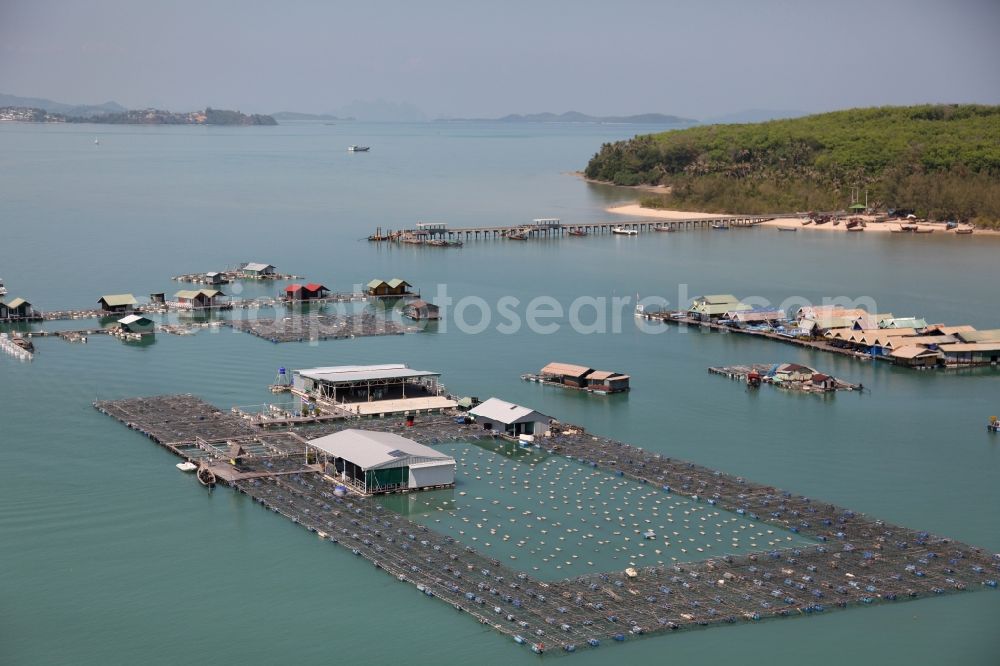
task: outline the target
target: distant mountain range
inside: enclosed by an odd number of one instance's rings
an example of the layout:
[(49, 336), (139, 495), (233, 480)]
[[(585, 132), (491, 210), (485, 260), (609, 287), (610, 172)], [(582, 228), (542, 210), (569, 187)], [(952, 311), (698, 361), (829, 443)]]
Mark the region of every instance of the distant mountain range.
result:
[(559, 114), (549, 112), (529, 114), (512, 114), (494, 119), (474, 118), (438, 119), (443, 122), (499, 122), (522, 123), (526, 122), (535, 123), (582, 123), (605, 124), (644, 124), (667, 125), (683, 125), (687, 126), (699, 124), (698, 120), (657, 113), (650, 113), (626, 116), (595, 116), (573, 111)]
[(60, 114), (64, 116), (82, 117), (97, 116), (127, 112), (126, 108), (113, 101), (109, 101), (98, 105), (74, 105), (57, 102), (48, 99), (38, 98), (22, 97), (0, 93), (0, 107), (20, 107), (41, 109), (50, 113)]
[(331, 114), (316, 114), (295, 112), (285, 111), (270, 114), (269, 115), (279, 121), (352, 121), (357, 120), (353, 117), (341, 117)]

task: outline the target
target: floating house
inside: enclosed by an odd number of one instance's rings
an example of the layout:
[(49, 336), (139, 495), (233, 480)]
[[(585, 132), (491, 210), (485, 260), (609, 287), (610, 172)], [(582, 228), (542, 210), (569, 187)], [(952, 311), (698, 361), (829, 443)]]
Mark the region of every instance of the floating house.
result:
[(367, 294), (373, 296), (402, 296), (411, 294), (410, 288), (413, 286), (404, 280), (398, 278), (394, 278), (388, 281), (377, 279), (370, 281), (367, 285)]
[(225, 284), (227, 281), (225, 275), (220, 272), (213, 271), (205, 273), (204, 279), (205, 283), (212, 285), (218, 285)]
[(704, 321), (717, 320), (729, 313), (748, 311), (754, 308), (741, 302), (734, 296), (730, 294), (706, 295), (695, 298), (689, 309), (689, 313), (693, 318), (700, 319)]
[(326, 298), (331, 291), (322, 284), (314, 283), (310, 283), (305, 285), (293, 284), (286, 286), (284, 293), (286, 300), (305, 301)]
[(355, 429), (348, 429), (308, 441), (308, 446), (316, 451), (327, 475), (367, 494), (405, 491), (454, 486), (456, 464), (454, 458), (422, 444), (393, 433)]
[(124, 313), (134, 311), (138, 303), (135, 297), (131, 294), (117, 294), (113, 295), (104, 295), (98, 301), (101, 310), (108, 312)]
[(612, 393), (629, 391), (630, 376), (621, 373), (593, 369), (588, 367), (564, 363), (553, 362), (543, 367), (535, 377), (544, 382), (601, 393)]
[(301, 397), (363, 416), (376, 414), (435, 412), (456, 407), (456, 402), (445, 395), (444, 387), (439, 384), (440, 373), (429, 371), (412, 369), (403, 364), (382, 364), (363, 366), (333, 366), (293, 370), (292, 391)]
[(440, 319), (440, 310), (438, 306), (421, 299), (408, 302), (404, 307), (401, 314), (413, 320), (427, 320), (434, 321)]
[(178, 306), (185, 309), (193, 309), (212, 308), (220, 306), (219, 297), (224, 295), (222, 291), (215, 289), (203, 289), (199, 290), (182, 290), (175, 293), (174, 296), (177, 300)]
[(897, 365), (904, 365), (910, 367), (936, 367), (944, 357), (944, 354), (939, 350), (921, 346), (916, 344), (905, 344), (893, 350), (888, 354)]
[(121, 331), (144, 336), (153, 334), (155, 327), (154, 321), (142, 315), (132, 314), (116, 321)]
[(939, 346), (945, 365), (997, 365), (1000, 361), (1000, 341), (984, 342), (962, 343)]
[(276, 267), (272, 265), (262, 263), (251, 262), (241, 264), (236, 271), (237, 277), (245, 279), (268, 279), (273, 278), (276, 274)]
[(24, 321), (41, 319), (41, 315), (32, 306), (29, 302), (22, 298), (16, 297), (5, 301), (0, 301), (0, 320)]
[(514, 437), (522, 435), (535, 435), (544, 434), (548, 429), (551, 418), (532, 409), (511, 403), (492, 397), (470, 410), (469, 414), (475, 418), (476, 423), (481, 424), (484, 429)]
[(739, 327), (758, 325), (771, 324), (785, 320), (787, 316), (783, 311), (771, 308), (755, 308), (746, 310), (737, 310), (727, 311), (721, 319), (732, 322)]

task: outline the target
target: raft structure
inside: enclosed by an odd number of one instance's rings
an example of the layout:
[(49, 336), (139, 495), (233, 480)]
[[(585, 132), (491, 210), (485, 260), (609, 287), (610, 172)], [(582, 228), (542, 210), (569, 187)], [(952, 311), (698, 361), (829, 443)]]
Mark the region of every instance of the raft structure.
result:
[[(647, 488), (654, 495), (733, 514), (768, 533), (780, 530), (806, 542), (788, 547), (763, 547), (738, 554), (722, 550), (705, 559), (644, 566), (623, 561), (621, 568), (551, 581), (501, 562), (487, 545), (462, 534), (458, 539), (415, 521), (324, 476), (308, 445), (308, 439), (358, 426), (358, 420), (268, 430), (188, 394), (96, 402), (94, 407), (199, 467), (199, 476), (231, 488), (318, 535), (321, 541), (339, 544), (428, 597), (436, 597), (535, 651), (586, 649), (643, 635), (801, 615), (998, 586), (1000, 556), (951, 539), (892, 524), (830, 504), (587, 433), (583, 428), (554, 421), (529, 451), (557, 462), (556, 478), (568, 463)], [(459, 444), (510, 446), (510, 456), (525, 452), (465, 417), (437, 416), (420, 419), (364, 419), (364, 429), (398, 433), (429, 447)], [(459, 498), (478, 491), (482, 468), (455, 489)], [(521, 483), (554, 483), (536, 466)], [(509, 493), (517, 493), (522, 487), (511, 483)], [(636, 542), (651, 543), (643, 534)]]
[(854, 384), (826, 374), (808, 366), (791, 363), (782, 364), (760, 364), (713, 367), (708, 368), (709, 373), (727, 377), (732, 380), (746, 383), (749, 388), (756, 388), (765, 384), (788, 390), (810, 393), (829, 393), (837, 391), (863, 391), (863, 384)]
[(630, 376), (619, 372), (598, 370), (584, 366), (557, 362), (552, 362), (543, 367), (537, 374), (531, 373), (521, 374), (522, 380), (570, 389), (579, 390), (594, 394), (604, 395), (612, 393), (621, 393), (630, 391)]

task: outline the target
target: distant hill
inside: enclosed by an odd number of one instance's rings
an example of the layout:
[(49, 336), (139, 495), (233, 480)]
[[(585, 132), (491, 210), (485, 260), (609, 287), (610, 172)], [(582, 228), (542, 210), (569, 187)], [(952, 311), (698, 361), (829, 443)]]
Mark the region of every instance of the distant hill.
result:
[(354, 117), (341, 117), (330, 114), (315, 114), (295, 112), (284, 111), (270, 114), (270, 116), (279, 121), (355, 121)]
[(75, 105), (63, 103), (41, 98), (22, 97), (0, 93), (0, 107), (16, 107), (40, 109), (47, 112), (67, 116), (94, 116), (126, 112), (126, 108), (113, 101), (106, 102), (98, 105)]
[(670, 195), (644, 200), (644, 205), (713, 212), (753, 213), (844, 209), (850, 204), (851, 188), (867, 189), (872, 206), (914, 210), (918, 215), (942, 219), (970, 219), (993, 225), (1000, 220), (1000, 106), (968, 105), (925, 105), (855, 109), (755, 124), (711, 125), (637, 136), (632, 139), (603, 145), (586, 167), (586, 177), (622, 185), (654, 184), (671, 186)]
[(361, 121), (378, 122), (423, 122), (427, 120), (426, 114), (414, 105), (404, 102), (392, 102), (379, 99), (372, 101), (365, 101), (357, 100), (333, 110), (329, 111), (329, 115), (355, 118)]
[(556, 123), (626, 124), (675, 125), (689, 126), (698, 124), (697, 120), (656, 113), (652, 113), (624, 116), (593, 116), (574, 111), (559, 114), (548, 112), (529, 114), (510, 114), (501, 118), (487, 119), (479, 118), (439, 119), (445, 121), (465, 122)]

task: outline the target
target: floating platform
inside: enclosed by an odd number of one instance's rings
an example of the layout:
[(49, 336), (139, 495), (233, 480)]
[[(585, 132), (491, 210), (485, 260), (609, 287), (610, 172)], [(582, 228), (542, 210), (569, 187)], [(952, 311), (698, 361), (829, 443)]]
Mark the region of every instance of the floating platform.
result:
[(809, 393), (826, 393), (838, 391), (860, 391), (864, 389), (863, 384), (853, 384), (808, 367), (795, 364), (751, 364), (707, 368), (709, 373), (727, 377), (732, 380), (743, 382), (752, 387), (767, 384), (784, 389)]
[(321, 340), (392, 335), (401, 335), (411, 330), (400, 324), (370, 313), (364, 313), (345, 315), (296, 314), (280, 319), (253, 319), (225, 321), (221, 324), (276, 343), (317, 341)]
[[(960, 542), (891, 524), (836, 506), (583, 432), (578, 428), (554, 425), (553, 436), (540, 442), (550, 454), (569, 456), (581, 463), (677, 495), (812, 539), (815, 545), (758, 551), (743, 555), (721, 554), (708, 560), (618, 570), (547, 582), (507, 565), (466, 543), (418, 524), (368, 498), (346, 494), (310, 466), (297, 428), (270, 433), (192, 396), (184, 395), (97, 402), (95, 407), (192, 462), (218, 470), (217, 479), (316, 534), (324, 541), (337, 543), (429, 597), (436, 597), (513, 639), (573, 651), (575, 647), (706, 626), (753, 622), (766, 618), (817, 614), (837, 609), (995, 587), (1000, 576), (1000, 557)], [(369, 420), (365, 428), (398, 432), (427, 445), (474, 441), (485, 435), (479, 427), (440, 417), (407, 427), (393, 419)], [(309, 438), (355, 425), (342, 423), (309, 427)]]

